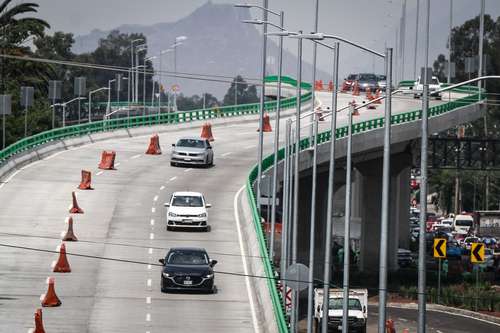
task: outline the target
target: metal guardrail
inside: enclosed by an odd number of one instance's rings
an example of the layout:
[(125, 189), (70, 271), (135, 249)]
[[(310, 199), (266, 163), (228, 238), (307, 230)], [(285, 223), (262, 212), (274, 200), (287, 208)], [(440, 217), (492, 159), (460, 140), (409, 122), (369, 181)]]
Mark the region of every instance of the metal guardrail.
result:
[[(264, 267), (270, 290), (271, 297), (278, 325), (278, 329), (280, 333), (289, 333), (282, 296), (278, 291), (278, 282), (275, 278), (275, 271), (267, 250), (267, 240), (261, 224), (261, 220), (257, 208), (257, 201), (253, 186), (256, 180), (258, 173), (258, 167), (255, 165), (248, 176), (246, 188), (252, 211), (252, 215), (257, 232), (261, 254), (264, 263)], [(446, 113), (460, 107), (470, 105), (478, 102), (479, 94), (474, 94), (445, 104), (439, 105), (429, 108), (428, 114), (430, 118)], [(353, 135), (358, 134), (375, 129), (384, 127), (384, 117), (363, 121), (352, 125)], [(420, 120), (422, 112), (421, 109), (400, 114), (391, 115), (391, 125), (397, 125)], [(262, 170), (266, 171), (272, 167), (274, 163), (274, 153), (264, 158), (262, 162)], [(331, 135), (331, 131), (326, 131), (318, 134), (318, 144), (329, 142)], [(348, 136), (348, 125), (337, 129), (335, 135), (337, 140)], [(299, 149), (300, 151), (310, 148), (310, 138), (304, 138), (299, 143)], [(284, 147), (278, 151), (278, 160), (284, 159)], [(291, 149), (295, 152), (295, 145), (291, 145)]]
[[(109, 119), (45, 131), (20, 140), (12, 144), (0, 151), (0, 166), (6, 163), (9, 158), (21, 153), (50, 142), (58, 140), (101, 132), (119, 129), (164, 124), (171, 124), (184, 123), (199, 120), (206, 120), (227, 117), (234, 117), (259, 113), (259, 103), (251, 103), (232, 106), (216, 107), (205, 109), (156, 114), (126, 118)], [(281, 106), (284, 108), (289, 108), (296, 105), (296, 96), (281, 100)], [(266, 112), (272, 112), (276, 110), (276, 101), (267, 101), (264, 108)], [(309, 100), (312, 94), (309, 92), (302, 96), (303, 101)], [(265, 81), (272, 82), (272, 78)]]

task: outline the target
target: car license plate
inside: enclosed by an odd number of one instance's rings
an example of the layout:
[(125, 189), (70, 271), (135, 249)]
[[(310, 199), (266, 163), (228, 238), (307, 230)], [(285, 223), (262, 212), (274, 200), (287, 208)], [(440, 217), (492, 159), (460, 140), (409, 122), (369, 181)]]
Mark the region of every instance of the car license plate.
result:
[(190, 280), (184, 280), (183, 284), (184, 282), (184, 285), (192, 285), (192, 281)]
[(186, 223), (191, 223), (194, 222), (190, 219), (183, 219), (183, 222)]
[(337, 329), (340, 331), (342, 331), (342, 325), (339, 325)]
[(191, 161), (191, 158), (186, 158), (183, 160), (187, 161)]

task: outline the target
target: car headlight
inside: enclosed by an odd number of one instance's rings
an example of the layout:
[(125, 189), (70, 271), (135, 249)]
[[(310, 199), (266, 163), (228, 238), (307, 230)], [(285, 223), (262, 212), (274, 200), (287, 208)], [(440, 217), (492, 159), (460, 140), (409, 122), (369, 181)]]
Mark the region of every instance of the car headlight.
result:
[(163, 277), (167, 278), (172, 276), (168, 273), (166, 272), (165, 272), (162, 273)]
[(177, 214), (170, 212), (169, 211), (168, 216), (172, 217), (176, 217), (177, 215)]
[(208, 215), (206, 213), (202, 213), (197, 216), (199, 217), (205, 217)]
[(211, 274), (207, 274), (205, 277), (206, 279), (210, 279), (214, 277), (214, 275), (212, 272)]

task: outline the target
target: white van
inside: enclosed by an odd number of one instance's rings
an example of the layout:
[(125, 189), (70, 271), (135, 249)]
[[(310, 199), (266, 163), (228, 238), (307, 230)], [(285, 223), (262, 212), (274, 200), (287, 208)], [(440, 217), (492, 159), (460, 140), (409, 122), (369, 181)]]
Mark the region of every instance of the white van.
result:
[(456, 215), (454, 219), (453, 225), (455, 232), (459, 233), (460, 234), (467, 234), (473, 226), (473, 217), (469, 215)]
[[(368, 314), (367, 310), (368, 302), (368, 293), (367, 289), (350, 289), (349, 292), (348, 313), (349, 319), (349, 332), (354, 331), (362, 333), (366, 333), (366, 327)], [(329, 291), (329, 297), (328, 326), (328, 331), (333, 330), (342, 330), (343, 300), (343, 290), (330, 288)], [(316, 288), (314, 291), (314, 303), (315, 311), (314, 315), (315, 319), (316, 333), (321, 331), (322, 320), (324, 320), (322, 304), (323, 306), (323, 288)]]

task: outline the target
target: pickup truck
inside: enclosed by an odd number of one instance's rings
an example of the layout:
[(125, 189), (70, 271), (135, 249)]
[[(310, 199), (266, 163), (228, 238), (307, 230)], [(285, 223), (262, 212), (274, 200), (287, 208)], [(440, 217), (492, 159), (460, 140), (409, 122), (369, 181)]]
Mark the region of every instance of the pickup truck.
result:
[[(442, 99), (442, 97), (441, 93), (436, 93), (435, 91), (439, 90), (441, 88), (441, 84), (436, 76), (432, 76), (431, 82), (429, 85), (429, 94), (431, 97), (435, 97), (438, 101)], [(419, 76), (418, 78), (415, 82), (414, 85), (411, 90), (413, 90), (413, 95), (415, 99), (416, 99), (420, 98), (423, 94), (423, 84), (421, 83), (421, 79)]]
[[(348, 323), (349, 332), (355, 332), (366, 333), (366, 329), (368, 313), (367, 311), (368, 303), (368, 293), (367, 289), (351, 289), (349, 292), (349, 300)], [(343, 290), (331, 288), (329, 291), (328, 332), (342, 331), (343, 301)], [(320, 332), (322, 323), (324, 319), (323, 312), (323, 288), (316, 288), (314, 291), (314, 308), (315, 310), (314, 317), (316, 332)]]

